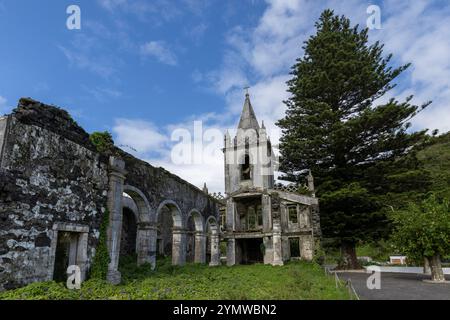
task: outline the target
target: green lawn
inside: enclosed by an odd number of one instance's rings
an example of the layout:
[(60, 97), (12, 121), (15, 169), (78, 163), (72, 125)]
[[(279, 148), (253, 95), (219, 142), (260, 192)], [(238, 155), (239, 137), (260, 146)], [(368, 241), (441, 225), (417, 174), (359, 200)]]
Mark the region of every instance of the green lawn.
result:
[(349, 299), (348, 291), (344, 287), (336, 289), (334, 278), (325, 275), (323, 270), (317, 264), (301, 262), (293, 262), (281, 267), (259, 265), (228, 267), (224, 266), (211, 268), (203, 265), (196, 265), (190, 264), (183, 267), (172, 267), (168, 260), (158, 261), (158, 269), (154, 272), (147, 266), (138, 268), (132, 262), (126, 261), (121, 266), (123, 278), (122, 284), (118, 286), (111, 285), (104, 281), (94, 280), (89, 280), (83, 283), (81, 290), (67, 290), (62, 283), (49, 282), (32, 284), (26, 287), (0, 294), (0, 299), (135, 299), (139, 300), (152, 299), (187, 299), (191, 300), (206, 299), (246, 299), (250, 300), (263, 299)]

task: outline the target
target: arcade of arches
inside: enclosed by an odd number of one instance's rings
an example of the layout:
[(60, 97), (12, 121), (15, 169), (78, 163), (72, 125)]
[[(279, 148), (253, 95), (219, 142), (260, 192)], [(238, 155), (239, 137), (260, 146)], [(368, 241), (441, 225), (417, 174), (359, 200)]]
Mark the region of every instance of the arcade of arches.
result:
[(171, 256), (173, 265), (183, 265), (187, 263), (207, 263), (211, 266), (219, 265), (220, 261), (219, 252), (219, 239), (218, 210), (213, 211), (212, 215), (194, 208), (187, 211), (182, 209), (175, 200), (162, 200), (155, 210), (150, 206), (146, 195), (138, 188), (125, 184), (125, 176), (119, 162), (115, 171), (110, 176), (110, 191), (108, 199), (109, 208), (111, 212), (108, 234), (108, 246), (110, 253), (111, 261), (108, 267), (108, 280), (112, 283), (119, 283), (121, 277), (117, 267), (121, 256), (137, 254), (137, 264), (150, 263), (155, 269), (157, 256)]

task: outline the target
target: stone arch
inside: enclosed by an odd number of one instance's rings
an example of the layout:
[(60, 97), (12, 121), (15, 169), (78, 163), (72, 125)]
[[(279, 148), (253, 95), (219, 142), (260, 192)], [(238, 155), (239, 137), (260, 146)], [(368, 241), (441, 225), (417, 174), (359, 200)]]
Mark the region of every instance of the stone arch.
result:
[(206, 233), (207, 239), (206, 243), (207, 249), (206, 258), (210, 266), (216, 266), (220, 264), (220, 259), (219, 236), (219, 224), (217, 223), (217, 219), (213, 216), (209, 216), (206, 223)]
[(187, 216), (186, 224), (186, 259), (188, 262), (201, 263), (206, 263), (206, 238), (203, 217), (198, 209), (192, 209)]
[[(122, 203), (122, 210), (123, 214), (122, 229), (126, 228), (128, 222), (128, 228), (132, 229), (130, 226), (130, 217), (125, 216), (127, 207), (135, 213), (136, 232), (135, 235), (135, 251), (137, 255), (137, 261), (138, 265), (149, 263), (154, 267), (156, 258), (155, 254), (156, 232), (155, 228), (151, 224), (151, 212), (149, 203), (144, 193), (136, 187), (129, 185), (124, 185), (123, 192), (131, 198), (132, 204), (124, 195)], [(126, 237), (122, 236), (123, 240)]]
[(217, 219), (213, 216), (209, 216), (206, 223), (207, 228), (209, 226), (211, 228), (218, 228), (218, 226)]
[(145, 195), (142, 191), (137, 188), (130, 185), (124, 185), (124, 189), (123, 192), (127, 194), (132, 198), (136, 205), (138, 210), (138, 222), (149, 222), (150, 220), (150, 206), (146, 196)]
[(128, 193), (124, 192), (123, 194), (122, 201), (122, 209), (128, 208), (133, 214), (136, 221), (138, 222), (140, 218), (139, 215), (139, 210), (135, 202), (131, 196)]
[(164, 200), (158, 207), (156, 213), (157, 235), (157, 249), (160, 254), (172, 256), (172, 265), (183, 265), (186, 261), (186, 233), (183, 227), (182, 211), (176, 202), (172, 200)]
[(163, 208), (165, 207), (169, 208), (172, 215), (174, 226), (174, 227), (178, 228), (182, 228), (183, 227), (182, 216), (182, 212), (180, 208), (176, 202), (172, 200), (164, 200), (158, 207), (157, 211), (156, 212), (156, 220), (157, 222)]
[(197, 209), (192, 209), (188, 214), (187, 219), (188, 217), (188, 219), (192, 217), (195, 227), (195, 231), (199, 231), (203, 232), (204, 230), (204, 225), (203, 218), (199, 210)]

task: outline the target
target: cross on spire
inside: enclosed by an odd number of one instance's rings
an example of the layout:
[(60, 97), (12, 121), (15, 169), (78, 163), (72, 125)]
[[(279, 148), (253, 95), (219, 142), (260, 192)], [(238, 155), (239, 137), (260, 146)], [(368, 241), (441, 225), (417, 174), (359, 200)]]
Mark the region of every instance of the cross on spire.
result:
[(247, 86), (243, 88), (246, 92), (246, 95), (249, 95), (249, 91), (247, 90), (251, 87)]

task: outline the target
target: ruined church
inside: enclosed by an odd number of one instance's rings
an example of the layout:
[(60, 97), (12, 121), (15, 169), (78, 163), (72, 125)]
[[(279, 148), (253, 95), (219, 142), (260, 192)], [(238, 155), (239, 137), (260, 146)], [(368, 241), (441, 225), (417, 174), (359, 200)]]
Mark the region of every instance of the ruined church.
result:
[[(157, 257), (170, 257), (172, 264), (199, 263), (217, 266), (226, 260), (227, 265), (259, 262), (278, 266), (293, 258), (311, 260), (314, 253), (314, 243), (320, 236), (318, 202), (314, 195), (313, 179), (310, 175), (307, 194), (299, 193), (298, 187), (275, 185), (274, 180), (274, 158), (271, 143), (263, 125), (259, 125), (247, 94), (237, 134), (232, 140), (228, 133), (225, 138), (225, 198), (218, 198), (161, 168), (157, 168), (114, 146), (109, 151), (100, 151), (92, 143), (87, 133), (64, 110), (26, 98), (21, 99), (11, 114), (0, 117), (0, 291), (17, 288), (38, 281), (61, 281), (67, 277), (67, 267), (73, 265), (79, 266), (82, 280), (88, 278), (101, 236), (101, 225), (106, 224), (106, 245), (109, 257), (107, 280), (114, 284), (120, 283), (119, 260), (125, 256), (134, 256), (138, 265), (147, 263), (157, 269)], [(221, 243), (227, 247), (221, 251)]]
[(309, 261), (313, 259), (315, 242), (320, 236), (320, 226), (318, 204), (318, 200), (314, 195), (314, 185), (312, 175), (308, 176), (308, 185), (303, 189), (299, 186), (287, 185), (276, 185), (274, 181), (274, 172), (276, 161), (270, 139), (267, 134), (264, 122), (260, 127), (247, 92), (236, 136), (232, 139), (228, 132), (225, 136), (224, 158), (225, 162), (225, 179), (226, 205), (223, 233), (221, 237), (227, 244), (227, 265), (260, 262), (265, 264), (280, 265), (293, 258), (297, 258)]

